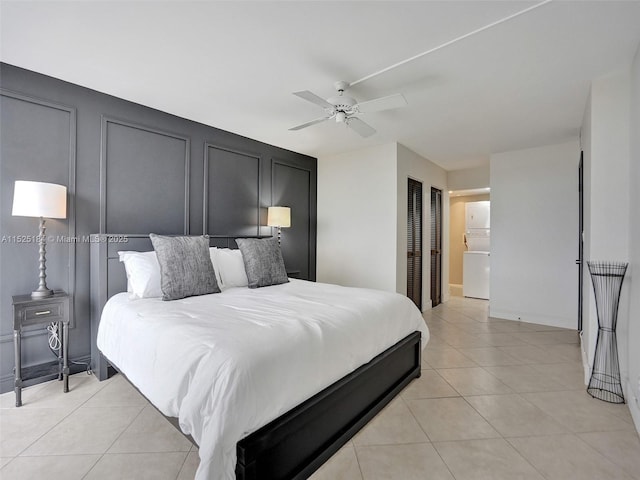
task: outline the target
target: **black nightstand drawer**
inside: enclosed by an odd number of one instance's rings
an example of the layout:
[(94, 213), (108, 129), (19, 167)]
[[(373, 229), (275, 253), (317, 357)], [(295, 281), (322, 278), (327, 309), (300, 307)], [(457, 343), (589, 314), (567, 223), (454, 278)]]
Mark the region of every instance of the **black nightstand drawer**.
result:
[(36, 306), (30, 306), (24, 307), (24, 321), (29, 322), (33, 320), (44, 321), (60, 321), (64, 315), (64, 308), (63, 303), (57, 302), (55, 303), (40, 304)]
[(14, 296), (14, 330), (18, 330), (28, 326), (42, 324), (47, 324), (51, 322), (69, 321), (69, 298), (67, 294), (62, 292), (57, 292), (48, 298), (38, 299), (32, 299), (30, 295)]

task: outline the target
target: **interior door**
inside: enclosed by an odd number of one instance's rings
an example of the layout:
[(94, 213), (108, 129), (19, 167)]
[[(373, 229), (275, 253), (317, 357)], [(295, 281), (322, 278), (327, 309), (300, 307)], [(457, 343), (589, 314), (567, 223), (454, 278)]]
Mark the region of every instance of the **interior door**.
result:
[(407, 295), (416, 305), (422, 311), (422, 220), (423, 216), (422, 203), (422, 183), (412, 179), (408, 179), (407, 250)]
[(578, 255), (578, 259), (576, 262), (578, 266), (578, 331), (582, 331), (583, 313), (583, 294), (584, 256), (584, 238), (583, 234), (584, 228), (584, 182), (583, 159), (583, 152), (581, 152), (578, 171), (579, 181), (579, 224)]
[(431, 190), (431, 295), (432, 307), (439, 305), (442, 301), (441, 297), (442, 289), (442, 194), (441, 190), (432, 187)]

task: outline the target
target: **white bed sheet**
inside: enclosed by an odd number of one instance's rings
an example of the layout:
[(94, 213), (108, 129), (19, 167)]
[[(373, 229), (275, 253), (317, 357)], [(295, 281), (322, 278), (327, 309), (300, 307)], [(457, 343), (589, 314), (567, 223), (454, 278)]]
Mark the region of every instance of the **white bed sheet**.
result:
[(97, 339), (99, 348), (164, 415), (177, 417), (184, 433), (191, 434), (198, 444), (201, 461), (196, 476), (197, 480), (233, 479), (236, 460), (236, 443), (240, 440), (362, 365), (412, 332), (421, 330), (423, 349), (429, 339), (429, 333), (419, 311), (407, 297), (392, 293), (294, 280), (286, 284), (258, 289), (234, 288), (221, 293), (165, 302), (158, 298), (129, 300), (127, 293), (117, 294), (108, 301), (103, 311)]

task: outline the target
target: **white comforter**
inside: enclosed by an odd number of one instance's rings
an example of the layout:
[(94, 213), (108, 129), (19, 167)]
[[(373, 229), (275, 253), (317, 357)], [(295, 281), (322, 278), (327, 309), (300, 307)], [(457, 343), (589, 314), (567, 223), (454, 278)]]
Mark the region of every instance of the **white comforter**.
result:
[(192, 435), (198, 444), (201, 461), (196, 476), (197, 480), (233, 479), (238, 441), (362, 365), (413, 331), (421, 330), (423, 346), (428, 342), (429, 334), (419, 311), (408, 298), (393, 293), (293, 280), (287, 284), (257, 289), (233, 288), (222, 293), (166, 302), (156, 299), (129, 300), (127, 293), (117, 294), (108, 301), (103, 311), (97, 339), (99, 349), (167, 416), (178, 417), (182, 432)]

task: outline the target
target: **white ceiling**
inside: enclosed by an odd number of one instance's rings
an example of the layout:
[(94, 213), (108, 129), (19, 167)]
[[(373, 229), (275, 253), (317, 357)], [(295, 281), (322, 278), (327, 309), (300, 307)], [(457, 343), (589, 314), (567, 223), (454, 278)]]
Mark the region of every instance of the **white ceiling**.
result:
[(640, 1), (553, 1), (355, 86), (349, 93), (360, 100), (401, 92), (410, 105), (403, 109), (367, 114), (361, 117), (379, 132), (366, 140), (341, 125), (329, 121), (294, 133), (287, 128), (322, 116), (323, 110), (290, 94), (305, 89), (326, 98), (333, 95), (336, 79), (351, 82), (537, 4), (529, 1), (488, 1), (212, 2), (111, 2), (1, 1), (1, 60), (268, 143), (316, 157), (396, 141), (449, 170), (485, 165), (491, 153), (560, 142), (578, 135), (591, 80), (629, 65), (640, 42)]

